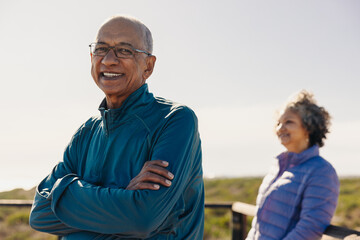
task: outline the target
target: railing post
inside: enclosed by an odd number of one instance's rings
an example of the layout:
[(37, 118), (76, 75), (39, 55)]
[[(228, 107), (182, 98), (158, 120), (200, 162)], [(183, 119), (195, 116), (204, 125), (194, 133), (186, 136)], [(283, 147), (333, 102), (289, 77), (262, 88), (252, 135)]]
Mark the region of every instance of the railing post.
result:
[(232, 239), (235, 240), (243, 240), (246, 238), (247, 234), (247, 225), (246, 216), (254, 216), (256, 212), (256, 206), (245, 203), (239, 202), (234, 202), (232, 205), (232, 212), (233, 232)]
[(246, 215), (233, 211), (232, 212), (232, 240), (244, 240), (246, 236), (247, 231), (246, 230)]

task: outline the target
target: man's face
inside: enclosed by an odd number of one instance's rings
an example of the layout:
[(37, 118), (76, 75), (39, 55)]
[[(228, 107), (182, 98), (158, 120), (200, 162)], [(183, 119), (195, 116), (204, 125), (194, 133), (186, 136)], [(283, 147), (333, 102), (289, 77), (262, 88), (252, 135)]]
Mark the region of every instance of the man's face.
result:
[[(104, 92), (108, 99), (116, 99), (120, 100), (120, 104), (132, 93), (144, 84), (146, 79), (150, 76), (155, 62), (155, 57), (149, 57), (145, 54), (141, 53), (135, 53), (134, 55), (127, 58), (117, 58), (112, 48), (105, 56), (91, 55), (92, 66), (91, 71), (93, 79), (100, 89)], [(97, 38), (97, 42), (101, 42), (109, 45), (110, 46), (129, 45), (137, 49), (144, 50), (144, 42), (141, 30), (132, 23), (127, 21), (110, 21), (104, 25), (99, 31)]]

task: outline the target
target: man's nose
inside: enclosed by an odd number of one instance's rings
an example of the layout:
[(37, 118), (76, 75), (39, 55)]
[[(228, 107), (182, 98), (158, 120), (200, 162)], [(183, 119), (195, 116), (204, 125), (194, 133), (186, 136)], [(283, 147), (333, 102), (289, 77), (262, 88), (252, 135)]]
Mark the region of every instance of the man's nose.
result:
[(119, 61), (119, 60), (116, 56), (114, 50), (115, 49), (109, 49), (109, 50), (105, 56), (103, 57), (102, 62), (105, 65), (113, 65), (118, 63)]

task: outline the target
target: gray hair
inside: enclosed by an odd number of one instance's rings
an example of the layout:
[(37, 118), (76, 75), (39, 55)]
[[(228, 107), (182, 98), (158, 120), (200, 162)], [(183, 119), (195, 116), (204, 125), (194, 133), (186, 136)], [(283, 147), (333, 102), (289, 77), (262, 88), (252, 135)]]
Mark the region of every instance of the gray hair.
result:
[(294, 98), (288, 102), (286, 106), (284, 111), (289, 110), (299, 115), (301, 119), (304, 128), (308, 131), (309, 135), (309, 142), (311, 147), (316, 144), (321, 148), (324, 144), (324, 139), (326, 139), (326, 134), (329, 133), (330, 121), (331, 117), (327, 110), (323, 107), (318, 106), (314, 98), (313, 94), (305, 90), (302, 90), (294, 96)]

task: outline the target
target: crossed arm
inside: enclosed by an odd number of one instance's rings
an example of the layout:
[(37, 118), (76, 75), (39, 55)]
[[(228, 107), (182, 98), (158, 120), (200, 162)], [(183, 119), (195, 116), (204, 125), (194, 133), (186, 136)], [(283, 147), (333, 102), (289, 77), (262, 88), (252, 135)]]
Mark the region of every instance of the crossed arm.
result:
[[(71, 168), (67, 163), (61, 162), (48, 177), (41, 182), (37, 190), (30, 218), (30, 223), (32, 227), (40, 231), (61, 235), (78, 232), (92, 232), (100, 234), (114, 234), (121, 236), (143, 238), (152, 236), (165, 220), (180, 197), (184, 190), (188, 181), (197, 156), (201, 150), (197, 126), (191, 118), (192, 124), (176, 124), (176, 118), (173, 123), (161, 136), (152, 157), (154, 159), (166, 159), (166, 161), (154, 160), (145, 163), (141, 171), (129, 184), (126, 189), (101, 187), (91, 184), (72, 173)], [(172, 168), (172, 174), (167, 168)], [(178, 118), (184, 118), (181, 114)]]
[[(59, 163), (54, 169), (52, 174), (47, 177), (39, 186), (36, 191), (35, 199), (31, 214), (31, 219), (30, 223), (33, 228), (37, 230), (59, 235), (65, 235), (71, 233), (80, 232), (84, 230), (74, 228), (67, 225), (60, 221), (54, 213), (52, 209), (49, 193), (52, 184), (56, 185), (56, 183), (62, 178), (56, 179), (56, 175), (66, 170), (62, 163)], [(127, 190), (159, 190), (161, 185), (165, 187), (171, 186), (171, 181), (175, 176), (165, 168), (170, 164), (168, 162), (160, 160), (147, 161), (138, 175), (132, 179), (126, 189)], [(68, 176), (73, 176), (72, 180), (75, 181), (79, 179), (73, 174), (69, 173)]]

